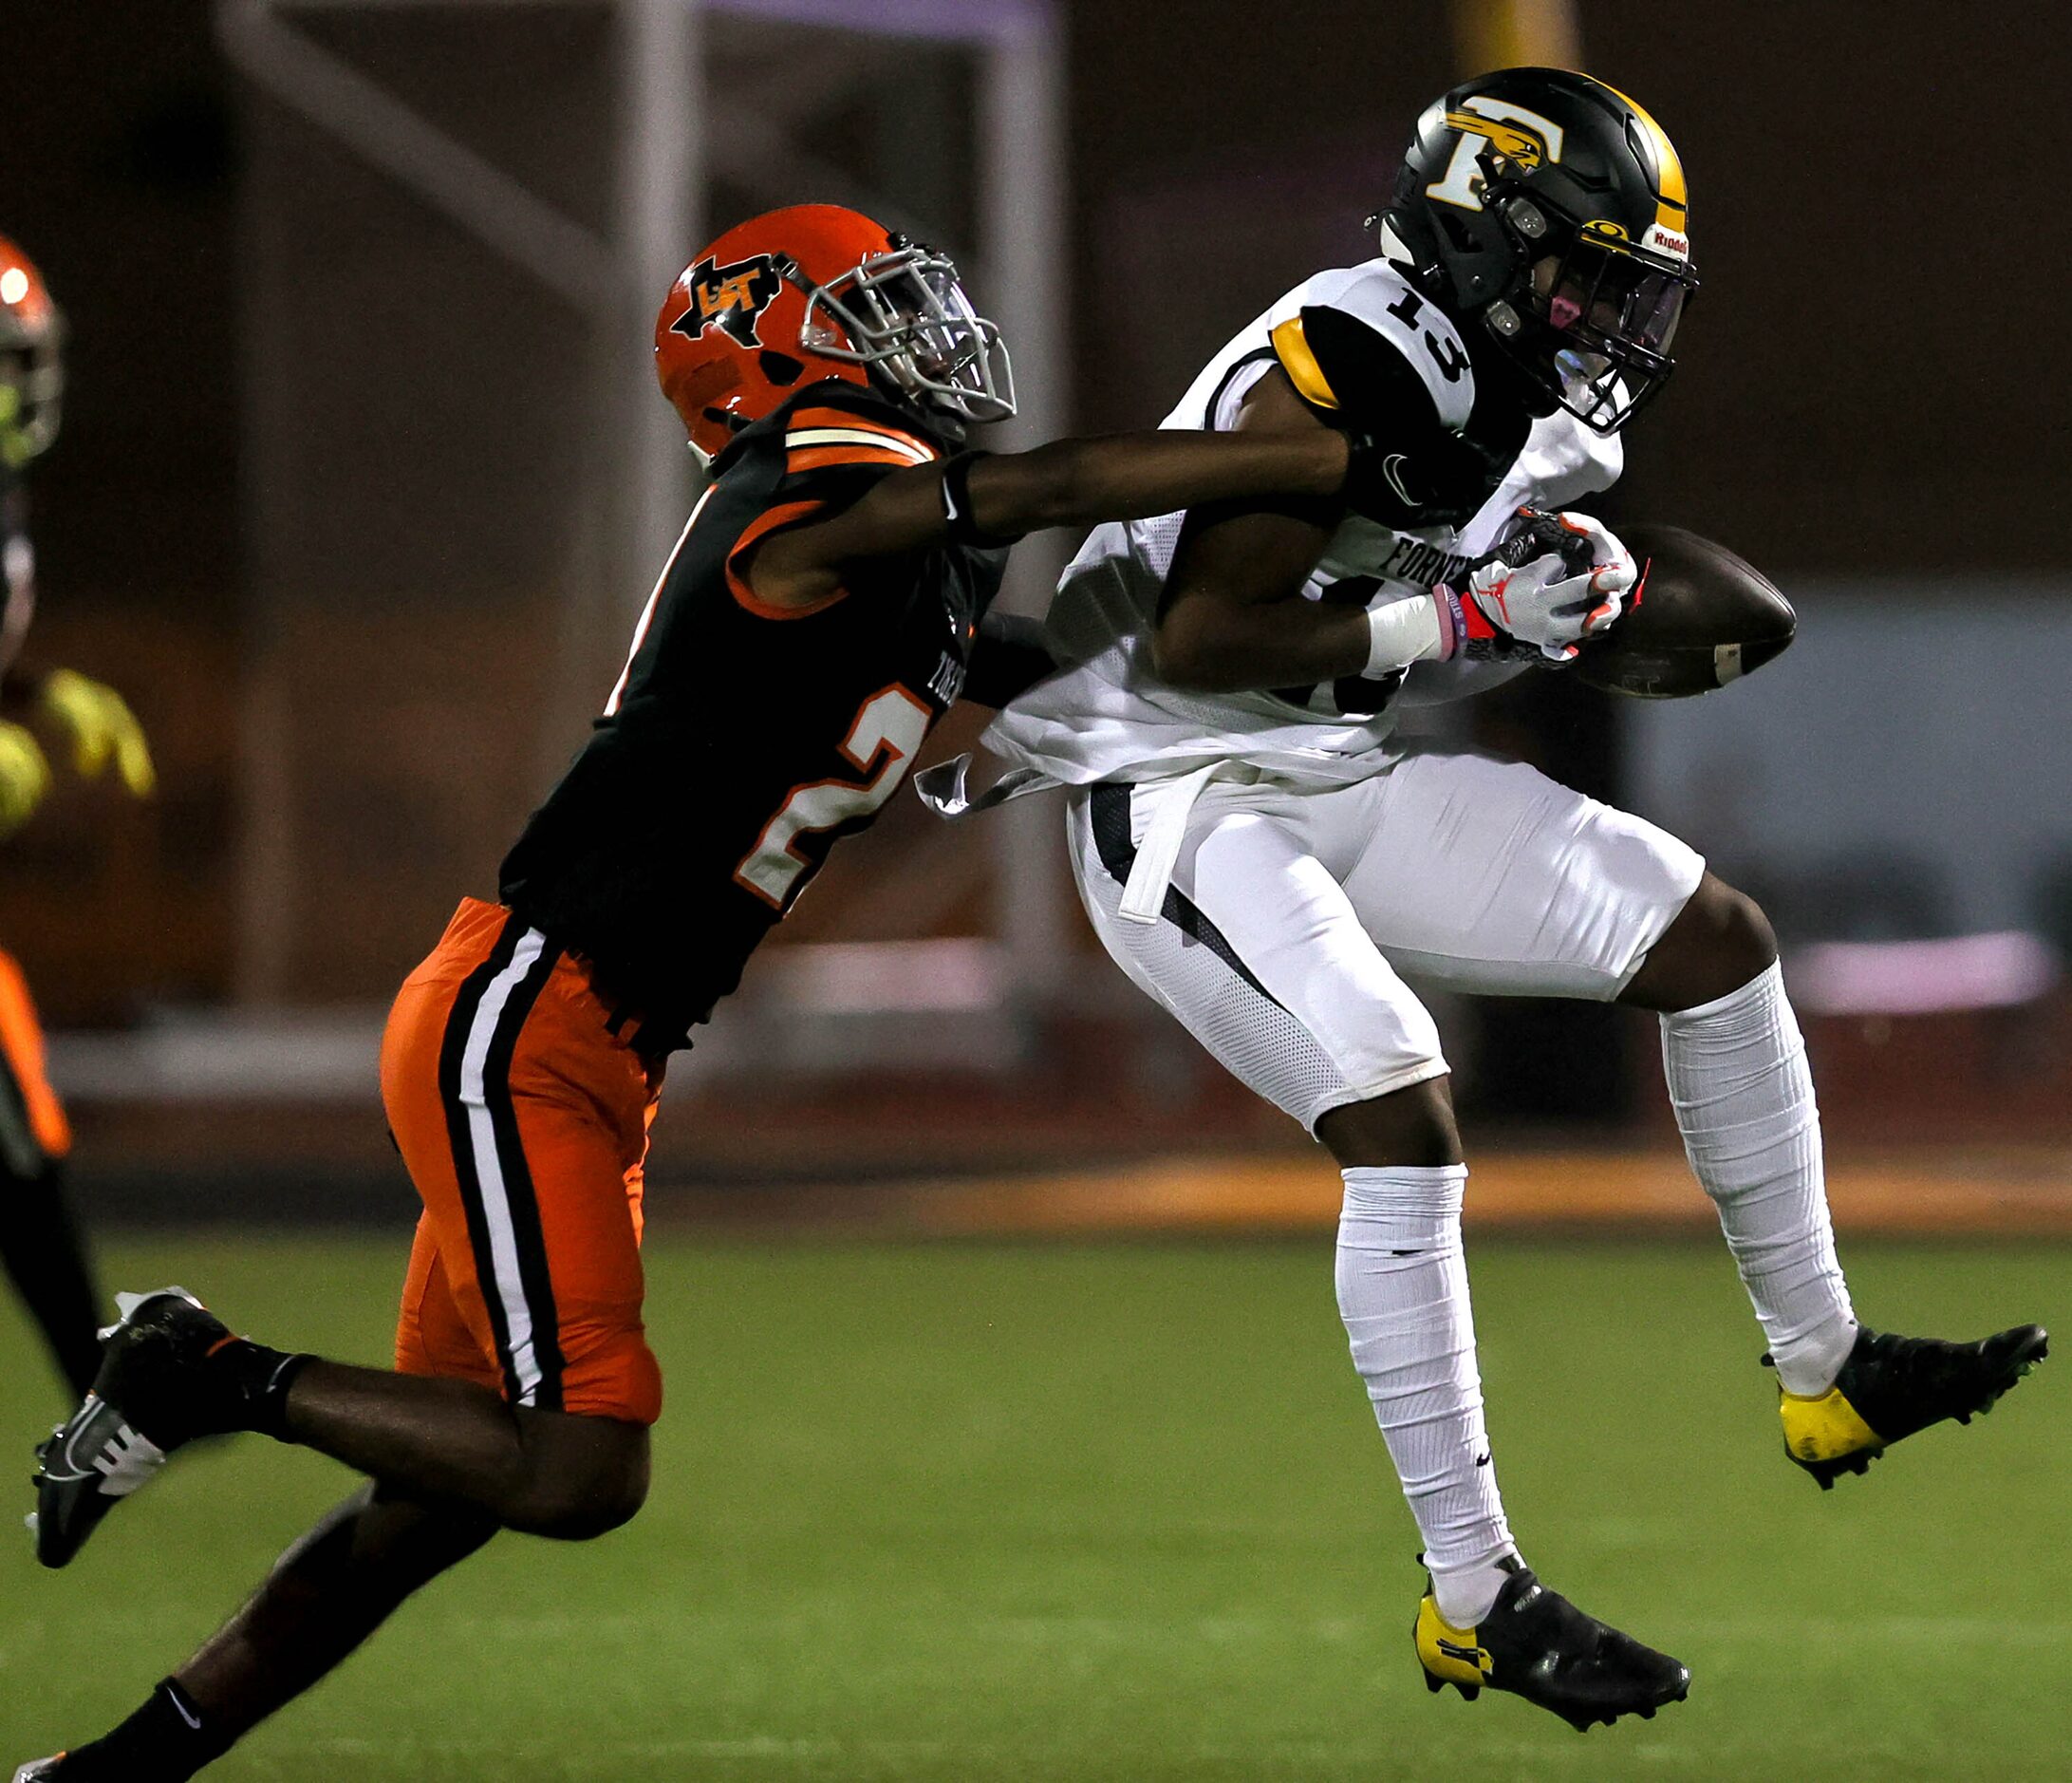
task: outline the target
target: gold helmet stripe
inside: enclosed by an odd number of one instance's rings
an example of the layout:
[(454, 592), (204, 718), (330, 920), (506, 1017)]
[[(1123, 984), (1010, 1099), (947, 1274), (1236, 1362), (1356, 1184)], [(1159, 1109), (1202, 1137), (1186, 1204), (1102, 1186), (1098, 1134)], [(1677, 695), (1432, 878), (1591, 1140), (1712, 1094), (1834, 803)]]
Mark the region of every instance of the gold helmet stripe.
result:
[(1658, 224), (1680, 235), (1687, 229), (1688, 192), (1680, 159), (1666, 132), (1643, 106), (1627, 95), (1606, 83), (1598, 82), (1631, 109), (1654, 148), (1657, 170)]
[(1306, 340), (1300, 316), (1282, 321), (1271, 330), (1270, 340), (1280, 364), (1299, 394), (1313, 405), (1335, 409), (1340, 405)]

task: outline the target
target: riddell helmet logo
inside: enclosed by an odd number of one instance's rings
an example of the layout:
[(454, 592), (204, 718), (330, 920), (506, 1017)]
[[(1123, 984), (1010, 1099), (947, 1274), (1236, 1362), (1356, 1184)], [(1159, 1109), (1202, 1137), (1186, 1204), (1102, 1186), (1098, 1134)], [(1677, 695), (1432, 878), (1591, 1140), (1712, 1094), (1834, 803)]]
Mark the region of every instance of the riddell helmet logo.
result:
[(1688, 260), (1689, 256), (1689, 237), (1657, 222), (1650, 227), (1645, 241), (1646, 247), (1682, 261)]
[(758, 346), (757, 320), (781, 291), (781, 278), (770, 254), (764, 253), (720, 267), (711, 255), (696, 263), (684, 278), (690, 300), (686, 312), (671, 326), (671, 330), (694, 339), (716, 325), (744, 348)]

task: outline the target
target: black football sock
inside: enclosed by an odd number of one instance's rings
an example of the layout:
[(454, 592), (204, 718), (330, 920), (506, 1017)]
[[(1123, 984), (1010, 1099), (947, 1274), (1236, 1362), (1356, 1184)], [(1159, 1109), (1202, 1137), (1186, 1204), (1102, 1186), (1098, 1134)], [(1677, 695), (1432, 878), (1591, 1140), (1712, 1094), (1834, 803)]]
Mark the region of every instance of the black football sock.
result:
[(122, 1410), (145, 1436), (168, 1452), (198, 1437), (251, 1431), (289, 1442), (285, 1425), (287, 1399), (295, 1378), (314, 1356), (273, 1349), (243, 1338), (225, 1335), (205, 1354), (179, 1363), (177, 1373), (155, 1384), (147, 1396), (125, 1401)]
[(175, 1289), (162, 1296), (146, 1296), (131, 1311), (115, 1343), (125, 1346), (120, 1359), (107, 1364), (118, 1372), (103, 1382), (125, 1420), (159, 1448), (168, 1453), (200, 1437), (253, 1431), (287, 1442), (286, 1408), (293, 1381), (313, 1356), (274, 1349), (232, 1334), (215, 1319)]
[(312, 1354), (285, 1352), (240, 1338), (224, 1344), (210, 1357), (208, 1364), (231, 1397), (233, 1409), (224, 1419), (222, 1428), (252, 1431), (285, 1442), (291, 1441), (285, 1425), (288, 1398), (297, 1374), (316, 1358)]
[(69, 1752), (58, 1772), (62, 1783), (184, 1783), (230, 1749), (234, 1740), (221, 1736), (210, 1725), (210, 1717), (194, 1703), (172, 1679), (161, 1681), (140, 1709), (103, 1737)]
[(69, 1209), (62, 1165), (53, 1158), (34, 1176), (19, 1176), (0, 1166), (0, 1260), (74, 1391), (82, 1398), (90, 1387), (102, 1359), (98, 1331), (103, 1316), (86, 1253)]

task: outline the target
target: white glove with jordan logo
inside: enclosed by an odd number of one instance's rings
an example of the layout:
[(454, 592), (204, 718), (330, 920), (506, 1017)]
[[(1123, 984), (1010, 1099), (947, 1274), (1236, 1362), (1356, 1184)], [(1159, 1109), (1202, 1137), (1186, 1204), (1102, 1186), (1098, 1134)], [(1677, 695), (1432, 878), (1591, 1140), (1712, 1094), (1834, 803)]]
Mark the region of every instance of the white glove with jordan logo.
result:
[(1637, 566), (1616, 536), (1592, 516), (1577, 513), (1550, 514), (1521, 508), (1517, 528), (1495, 552), (1469, 571), (1464, 596), (1442, 587), (1438, 591), (1444, 621), (1452, 621), (1447, 657), (1515, 658), (1528, 646), (1556, 665), (1574, 660), (1581, 639), (1603, 631), (1617, 619), (1637, 578)]

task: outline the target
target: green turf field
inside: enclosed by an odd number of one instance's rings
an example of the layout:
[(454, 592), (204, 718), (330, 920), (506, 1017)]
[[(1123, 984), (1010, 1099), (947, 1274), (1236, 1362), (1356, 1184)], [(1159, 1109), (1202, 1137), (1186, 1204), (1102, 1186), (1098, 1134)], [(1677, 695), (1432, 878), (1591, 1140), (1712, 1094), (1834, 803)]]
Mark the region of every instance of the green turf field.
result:
[[(1690, 1702), (1585, 1738), (1509, 1698), (1428, 1698), (1409, 1651), (1416, 1546), (1335, 1320), (1328, 1244), (715, 1248), (661, 1235), (650, 1247), (652, 1328), (671, 1383), (651, 1505), (632, 1528), (588, 1548), (506, 1539), (424, 1597), (340, 1678), (252, 1738), (211, 1776), (290, 1780), (943, 1779), (1713, 1779), (2063, 1777), (2072, 1676), (2072, 1557), (2063, 1540), (2072, 1406), (2057, 1362), (1971, 1430), (1931, 1433), (1825, 1497), (1783, 1461), (1753, 1328), (1725, 1258), (1708, 1246), (1481, 1242), (1473, 1260), (1498, 1461), (1524, 1549), (1549, 1582), (1691, 1664)], [(227, 1609), (345, 1477), (324, 1461), (253, 1438), (184, 1462), (111, 1523), (68, 1573), (41, 1573), (22, 1538), (0, 1560), (0, 1758), (9, 1764), (102, 1731)], [(395, 1243), (199, 1239), (113, 1246), (110, 1275), (126, 1286), (181, 1280), (266, 1340), (381, 1360), (402, 1247)], [(1874, 1321), (1958, 1333), (2063, 1311), (2066, 1249), (1854, 1246), (1857, 1303)], [(0, 1422), (22, 1460), (58, 1405), (12, 1307), (0, 1307)]]

